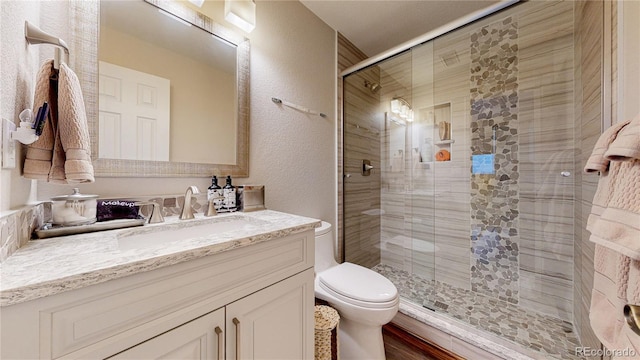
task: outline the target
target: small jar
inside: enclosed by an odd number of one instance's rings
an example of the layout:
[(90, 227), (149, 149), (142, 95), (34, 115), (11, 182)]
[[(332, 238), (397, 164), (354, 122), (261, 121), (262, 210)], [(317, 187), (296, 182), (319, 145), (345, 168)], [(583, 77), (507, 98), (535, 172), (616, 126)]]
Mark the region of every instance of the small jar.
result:
[(73, 188), (73, 194), (69, 195), (56, 196), (51, 198), (52, 202), (52, 221), (54, 225), (69, 226), (92, 224), (96, 222), (96, 212), (98, 195), (89, 195), (81, 194), (78, 188)]

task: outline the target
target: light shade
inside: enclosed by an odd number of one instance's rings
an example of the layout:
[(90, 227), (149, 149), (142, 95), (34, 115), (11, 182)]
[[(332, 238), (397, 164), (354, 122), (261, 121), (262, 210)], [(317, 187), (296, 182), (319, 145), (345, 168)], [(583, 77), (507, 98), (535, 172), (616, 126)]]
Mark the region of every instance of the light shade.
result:
[(411, 107), (407, 101), (400, 97), (397, 97), (391, 100), (391, 112), (397, 115), (401, 118), (409, 122), (413, 121), (414, 116), (413, 111)]
[(255, 28), (256, 20), (255, 3), (251, 0), (225, 0), (225, 19), (246, 32), (250, 32)]
[(391, 102), (391, 111), (396, 114), (400, 114), (401, 112), (401, 107), (402, 105), (400, 101), (396, 99), (393, 99)]
[(198, 7), (202, 7), (203, 4), (205, 0), (189, 0), (189, 2), (190, 2), (196, 6)]

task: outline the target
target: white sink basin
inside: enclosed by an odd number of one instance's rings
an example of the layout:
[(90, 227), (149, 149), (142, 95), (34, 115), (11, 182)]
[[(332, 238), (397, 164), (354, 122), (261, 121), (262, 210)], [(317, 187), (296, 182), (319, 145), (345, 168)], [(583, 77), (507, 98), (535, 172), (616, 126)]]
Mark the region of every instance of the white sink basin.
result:
[(184, 241), (190, 239), (222, 234), (228, 232), (236, 232), (240, 230), (259, 225), (255, 219), (248, 219), (241, 216), (232, 216), (201, 221), (197, 221), (162, 225), (156, 227), (142, 228), (145, 233), (138, 233), (140, 228), (118, 235), (118, 245), (121, 250), (137, 249), (157, 246), (167, 244), (176, 241)]

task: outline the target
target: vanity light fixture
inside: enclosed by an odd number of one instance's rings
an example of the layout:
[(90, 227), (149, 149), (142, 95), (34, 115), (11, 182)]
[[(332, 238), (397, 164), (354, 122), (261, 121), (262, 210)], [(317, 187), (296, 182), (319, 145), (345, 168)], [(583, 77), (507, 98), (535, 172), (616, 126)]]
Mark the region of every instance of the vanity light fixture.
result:
[(226, 20), (248, 33), (252, 31), (255, 27), (256, 21), (256, 3), (252, 0), (225, 0), (225, 4), (224, 8), (225, 14), (225, 20)]
[(203, 4), (205, 0), (189, 0), (189, 2), (190, 2), (196, 6), (200, 8)]
[(413, 111), (410, 105), (406, 100), (401, 97), (394, 97), (391, 101), (391, 112), (397, 115), (401, 118), (409, 122), (412, 122), (414, 117), (413, 115)]

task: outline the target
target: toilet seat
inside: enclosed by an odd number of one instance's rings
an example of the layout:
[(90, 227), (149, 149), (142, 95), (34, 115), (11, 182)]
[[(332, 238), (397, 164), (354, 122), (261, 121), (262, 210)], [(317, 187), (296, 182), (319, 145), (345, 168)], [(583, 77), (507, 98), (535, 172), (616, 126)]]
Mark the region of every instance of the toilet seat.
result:
[(326, 270), (318, 274), (320, 287), (329, 294), (338, 299), (347, 303), (367, 308), (389, 308), (395, 306), (398, 301), (398, 296), (396, 287), (386, 278), (379, 274), (367, 268), (351, 263), (343, 263)]

